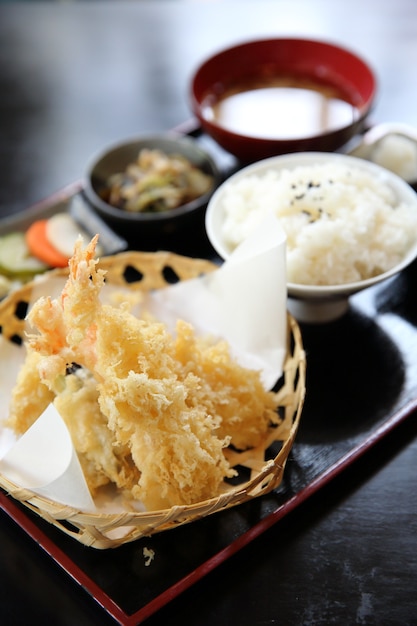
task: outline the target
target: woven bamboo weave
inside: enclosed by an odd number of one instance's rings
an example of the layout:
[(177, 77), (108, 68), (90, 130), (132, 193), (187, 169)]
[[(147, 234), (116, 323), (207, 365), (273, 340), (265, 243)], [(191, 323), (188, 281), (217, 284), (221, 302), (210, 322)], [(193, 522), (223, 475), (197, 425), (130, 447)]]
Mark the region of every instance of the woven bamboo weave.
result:
[[(86, 513), (50, 500), (18, 486), (0, 474), (0, 487), (42, 518), (84, 545), (100, 549), (114, 548), (137, 539), (174, 528), (266, 494), (280, 485), (287, 460), (297, 432), (305, 396), (305, 358), (300, 330), (295, 320), (288, 313), (287, 351), (284, 364), (284, 371), (277, 388), (279, 403), (278, 411), (282, 421), (270, 430), (270, 437), (261, 447), (241, 452), (230, 450), (225, 451), (230, 462), (243, 476), (241, 484), (223, 484), (222, 492), (216, 497), (190, 505), (175, 506), (166, 510), (139, 512), (128, 511), (121, 513)], [(161, 288), (179, 280), (195, 278), (216, 269), (215, 265), (203, 259), (193, 259), (166, 252), (149, 253), (127, 252), (100, 259), (100, 266), (107, 271), (106, 280), (109, 284), (144, 290)], [(25, 323), (22, 313), (31, 296), (34, 283), (28, 283), (0, 303), (0, 326), (4, 339), (16, 341), (23, 338)], [(66, 270), (54, 270), (45, 277), (65, 275)]]

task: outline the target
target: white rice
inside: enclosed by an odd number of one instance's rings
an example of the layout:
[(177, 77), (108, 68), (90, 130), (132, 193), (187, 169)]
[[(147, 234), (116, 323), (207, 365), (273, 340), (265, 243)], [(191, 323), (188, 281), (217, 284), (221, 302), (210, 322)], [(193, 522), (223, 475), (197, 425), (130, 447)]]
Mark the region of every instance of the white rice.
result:
[(223, 202), (225, 217), (222, 234), (225, 241), (232, 249), (242, 242), (267, 213), (274, 212), (280, 219), (287, 236), (287, 274), (289, 282), (298, 284), (321, 285), (335, 285), (359, 281), (385, 272), (400, 262), (417, 237), (417, 210), (403, 203), (399, 204), (394, 190), (383, 180), (358, 167), (348, 167), (342, 164), (317, 164), (278, 171), (269, 170), (263, 174), (251, 174), (225, 187)]

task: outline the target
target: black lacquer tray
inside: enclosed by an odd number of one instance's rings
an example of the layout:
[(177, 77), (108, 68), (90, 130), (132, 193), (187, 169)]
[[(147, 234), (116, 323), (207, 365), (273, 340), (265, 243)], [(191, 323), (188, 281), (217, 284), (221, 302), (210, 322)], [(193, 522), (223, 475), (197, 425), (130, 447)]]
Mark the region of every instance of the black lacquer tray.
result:
[[(307, 360), (307, 394), (299, 432), (288, 461), (283, 483), (277, 490), (253, 501), (178, 528), (127, 544), (113, 550), (100, 551), (85, 547), (31, 513), (4, 493), (0, 491), (0, 506), (69, 576), (79, 593), (88, 593), (97, 603), (97, 608), (124, 626), (139, 624), (280, 520), (337, 476), (411, 415), (417, 407), (417, 309), (417, 261), (395, 278), (352, 297), (350, 311), (338, 321), (321, 325), (301, 325)], [(194, 224), (190, 232), (162, 243), (164, 248), (182, 254), (216, 259), (204, 232), (204, 224)], [(21, 225), (32, 216), (64, 209), (81, 190), (78, 183), (6, 223), (8, 229)], [(192, 124), (179, 129), (194, 136), (212, 151), (226, 177), (240, 165), (219, 150)], [(148, 240), (145, 245), (123, 232), (130, 246), (154, 249), (156, 244)], [(147, 566), (143, 548), (154, 551), (154, 560)]]

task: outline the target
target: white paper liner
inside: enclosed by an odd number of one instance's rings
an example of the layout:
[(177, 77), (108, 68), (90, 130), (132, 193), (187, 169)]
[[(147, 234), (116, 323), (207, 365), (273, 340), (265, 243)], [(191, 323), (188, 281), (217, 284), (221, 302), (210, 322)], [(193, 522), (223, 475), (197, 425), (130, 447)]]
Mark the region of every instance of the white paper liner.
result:
[(50, 404), (28, 431), (26, 431), (0, 461), (0, 472), (14, 483), (45, 497), (69, 506), (82, 510), (94, 511), (95, 507), (76, 453), (73, 447), (70, 434), (54, 405)]
[[(243, 366), (261, 371), (264, 386), (269, 390), (281, 376), (286, 348), (286, 300), (285, 235), (276, 217), (268, 216), (250, 237), (245, 240), (218, 270), (204, 277), (181, 282), (150, 294), (144, 301), (143, 306), (171, 328), (175, 326), (176, 320), (180, 318), (190, 322), (198, 333), (209, 334), (227, 340), (233, 353)], [(19, 440), (6, 428), (0, 429), (0, 472), (14, 483), (57, 502), (90, 512), (109, 509), (109, 502), (93, 502), (65, 424), (51, 404), (34, 424)], [(23, 350), (0, 337), (0, 422), (6, 418), (12, 389), (15, 383), (18, 370), (24, 358)], [(63, 287), (62, 278), (53, 281), (40, 281), (33, 294), (33, 302), (46, 293), (57, 298)], [(123, 510), (123, 503), (112, 502), (111, 511)]]

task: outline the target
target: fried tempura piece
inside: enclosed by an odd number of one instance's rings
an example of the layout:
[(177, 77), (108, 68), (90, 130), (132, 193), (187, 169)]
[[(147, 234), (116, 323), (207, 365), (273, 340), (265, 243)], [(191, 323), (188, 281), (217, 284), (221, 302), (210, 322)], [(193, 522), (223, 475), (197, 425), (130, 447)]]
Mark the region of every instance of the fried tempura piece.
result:
[(44, 411), (54, 398), (54, 393), (46, 386), (41, 383), (38, 367), (43, 357), (37, 352), (29, 348), (25, 360), (19, 372), (16, 384), (12, 391), (12, 398), (8, 418), (6, 424), (18, 434), (23, 434), (36, 420)]
[(52, 388), (57, 376), (65, 374), (67, 365), (75, 362), (93, 371), (95, 362), (95, 341), (97, 322), (101, 307), (99, 295), (104, 282), (104, 271), (96, 268), (95, 247), (99, 236), (95, 236), (83, 252), (81, 238), (76, 243), (74, 254), (69, 263), (69, 276), (60, 299), (42, 298), (35, 302), (28, 316), (28, 322), (38, 330), (37, 334), (28, 335), (30, 347), (46, 357), (40, 364), (40, 373), (43, 381)]
[(119, 310), (104, 306), (106, 324), (97, 331), (97, 356), (96, 369), (99, 375), (105, 382), (99, 385), (99, 401), (102, 412), (108, 417), (110, 429), (116, 432), (119, 440), (130, 445), (132, 457), (141, 474), (138, 484), (132, 491), (133, 496), (141, 499), (151, 509), (200, 501), (217, 494), (223, 478), (234, 474), (224, 456), (223, 449), (228, 443), (229, 438), (220, 438), (215, 434), (221, 419), (209, 413), (204, 405), (200, 406), (191, 399), (201, 385), (199, 379), (191, 373), (185, 372), (176, 358), (175, 341), (162, 324), (137, 319)]
[(191, 372), (199, 378), (198, 394), (194, 394), (189, 400), (205, 406), (210, 414), (218, 416), (219, 426), (216, 433), (219, 437), (230, 437), (231, 443), (238, 449), (242, 450), (260, 445), (269, 426), (280, 421), (276, 409), (276, 396), (264, 389), (258, 372), (241, 366), (231, 358), (228, 342), (208, 343), (206, 339), (197, 337), (190, 325), (179, 322), (177, 329), (176, 350), (176, 357), (181, 363), (186, 372)]
[(65, 377), (65, 387), (61, 393), (57, 395), (54, 402), (55, 406), (64, 420), (72, 436), (73, 443), (78, 455), (85, 476), (90, 489), (93, 493), (99, 487), (111, 482), (121, 489), (130, 489), (138, 482), (139, 472), (133, 465), (128, 446), (119, 444), (114, 435), (108, 428), (107, 420), (99, 409), (97, 384), (93, 377), (84, 370), (80, 369)]

